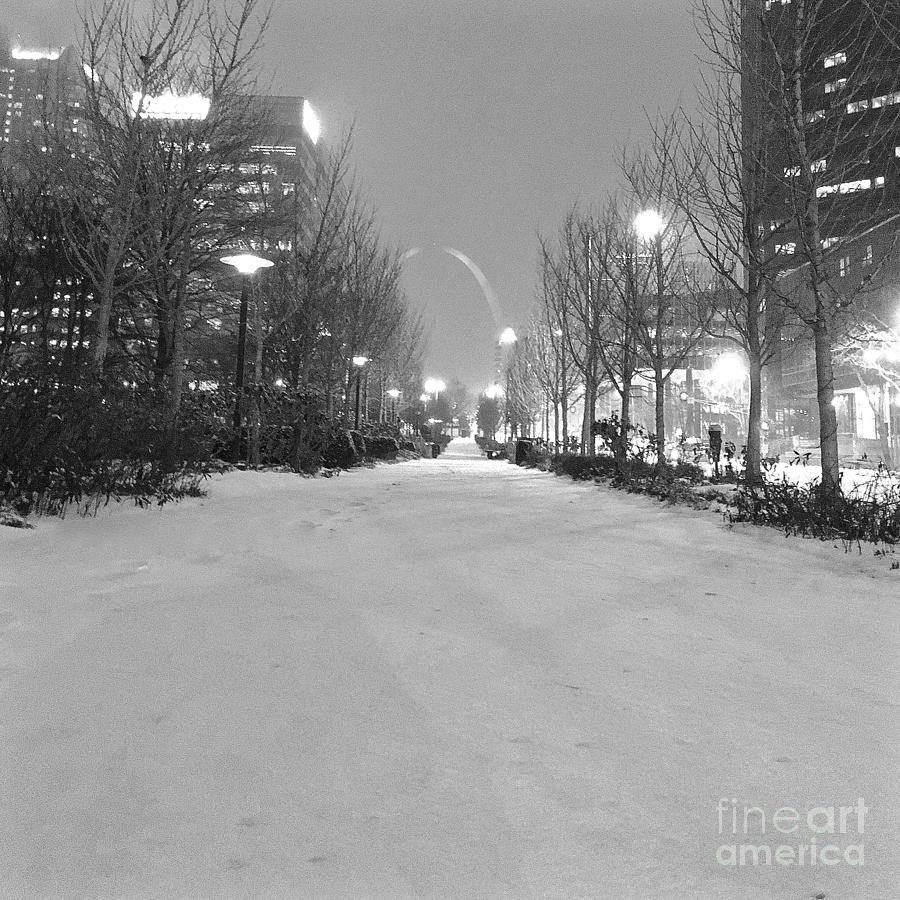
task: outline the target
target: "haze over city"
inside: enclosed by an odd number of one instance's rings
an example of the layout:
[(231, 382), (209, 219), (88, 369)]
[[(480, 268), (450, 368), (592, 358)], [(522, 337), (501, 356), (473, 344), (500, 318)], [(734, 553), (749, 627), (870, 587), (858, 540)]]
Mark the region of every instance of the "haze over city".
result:
[(268, 0), (77, 0), (5, 0), (0, 73), (0, 900), (148, 900), (580, 898), (627, 900), (897, 900), (900, 869), (900, 0), (278, 0), (268, 18)]

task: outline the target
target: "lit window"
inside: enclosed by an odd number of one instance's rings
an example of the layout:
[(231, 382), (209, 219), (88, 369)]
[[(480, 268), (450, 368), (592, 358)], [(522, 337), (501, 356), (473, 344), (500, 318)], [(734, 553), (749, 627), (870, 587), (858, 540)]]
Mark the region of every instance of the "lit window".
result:
[(841, 278), (845, 277), (849, 273), (850, 265), (850, 256), (842, 256), (839, 261), (839, 272)]
[(825, 110), (817, 110), (806, 113), (805, 118), (806, 124), (812, 124), (819, 121), (823, 121), (825, 118)]
[(870, 109), (870, 102), (867, 98), (862, 100), (854, 101), (847, 103), (847, 113), (854, 113), (865, 110)]
[(816, 189), (816, 196), (820, 198), (832, 194), (846, 194), (871, 189), (872, 185), (871, 179), (859, 179), (838, 184), (822, 185)]
[(847, 56), (845, 51), (838, 51), (825, 57), (823, 61), (823, 67), (827, 69), (847, 62)]
[(841, 78), (834, 81), (825, 83), (824, 90), (826, 94), (834, 93), (842, 89), (847, 83), (847, 78)]
[(871, 100), (871, 108), (876, 109), (900, 103), (900, 91), (896, 91), (891, 93), (875, 97)]
[(865, 253), (863, 260), (863, 265), (867, 266), (872, 265), (873, 261), (873, 245), (869, 244), (866, 248)]
[(796, 248), (796, 242), (789, 242), (782, 244), (776, 244), (775, 249), (778, 254), (794, 255)]

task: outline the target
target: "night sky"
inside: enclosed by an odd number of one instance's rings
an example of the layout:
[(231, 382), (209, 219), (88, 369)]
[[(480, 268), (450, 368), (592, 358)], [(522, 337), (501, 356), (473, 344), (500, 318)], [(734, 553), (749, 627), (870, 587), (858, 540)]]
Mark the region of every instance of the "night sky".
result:
[[(404, 248), (422, 248), (404, 264), (404, 287), (431, 327), (427, 374), (464, 380), (474, 392), (487, 385), (498, 327), (475, 277), (458, 258), (440, 250), (451, 247), (482, 270), (499, 301), (505, 323), (517, 326), (527, 318), (537, 283), (537, 232), (553, 232), (572, 203), (588, 204), (617, 185), (617, 148), (645, 136), (644, 111), (692, 102), (697, 46), (690, 19), (689, 0), (332, 0), (280, 0), (267, 43), (265, 65), (273, 91), (307, 96), (322, 116), (326, 139), (336, 139), (355, 120), (355, 164), (362, 184), (383, 225), (383, 238)], [(74, 0), (4, 0), (5, 26), (25, 44), (57, 45), (72, 42), (76, 20)]]

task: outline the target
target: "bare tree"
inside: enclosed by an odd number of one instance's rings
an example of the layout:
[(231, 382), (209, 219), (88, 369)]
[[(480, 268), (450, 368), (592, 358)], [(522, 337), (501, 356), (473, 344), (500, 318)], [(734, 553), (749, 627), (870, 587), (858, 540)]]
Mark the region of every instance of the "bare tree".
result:
[[(101, 371), (109, 350), (111, 318), (132, 291), (153, 281), (161, 317), (163, 349), (177, 362), (187, 282), (201, 231), (207, 230), (209, 212), (199, 200), (210, 200), (210, 187), (234, 161), (236, 142), (246, 135), (246, 106), (240, 101), (252, 83), (254, 60), (268, 20), (259, 0), (234, 0), (225, 4), (206, 0), (153, 0), (145, 14), (138, 14), (134, 0), (102, 0), (84, 12), (81, 57), (84, 72), (81, 95), (87, 136), (85, 141), (64, 140), (57, 132), (51, 135), (57, 167), (57, 189), (74, 213), (64, 221), (72, 257), (92, 280), (96, 303), (92, 355), (95, 367)], [(163, 362), (174, 398), (180, 393), (178, 363)]]
[[(834, 344), (853, 317), (855, 305), (866, 280), (849, 278), (847, 250), (893, 206), (892, 185), (872, 171), (872, 163), (887, 165), (900, 97), (895, 92), (877, 93), (896, 43), (900, 19), (885, 14), (884, 7), (844, 0), (799, 0), (767, 10), (761, 0), (753, 0), (744, 7), (742, 25), (752, 41), (742, 60), (742, 73), (752, 80), (766, 130), (768, 177), (781, 186), (788, 201), (783, 214), (768, 217), (777, 227), (790, 223), (794, 276), (775, 280), (773, 292), (811, 335), (814, 347), (822, 472), (821, 495), (826, 502), (834, 502), (840, 495), (839, 455), (834, 390)], [(727, 0), (726, 9), (733, 20), (735, 0)]]
[(555, 325), (554, 329), (563, 332), (560, 336), (565, 343), (568, 358), (582, 378), (584, 410), (581, 431), (581, 453), (593, 448), (594, 440), (592, 430), (601, 375), (599, 348), (604, 326), (602, 294), (603, 290), (603, 269), (596, 264), (595, 232), (590, 222), (573, 210), (566, 216), (555, 245), (541, 238), (541, 260), (543, 291)]
[(633, 215), (624, 224), (626, 242), (637, 241), (643, 252), (635, 255), (646, 262), (645, 271), (654, 273), (647, 290), (628, 292), (629, 303), (623, 309), (631, 328), (640, 359), (653, 373), (655, 396), (655, 433), (658, 469), (661, 473), (666, 464), (665, 449), (666, 436), (665, 405), (666, 389), (675, 371), (684, 367), (687, 359), (702, 340), (714, 311), (710, 286), (697, 264), (689, 261), (686, 248), (687, 222), (668, 146), (677, 138), (672, 119), (661, 123), (655, 130), (648, 149), (623, 155), (623, 172), (628, 185)]

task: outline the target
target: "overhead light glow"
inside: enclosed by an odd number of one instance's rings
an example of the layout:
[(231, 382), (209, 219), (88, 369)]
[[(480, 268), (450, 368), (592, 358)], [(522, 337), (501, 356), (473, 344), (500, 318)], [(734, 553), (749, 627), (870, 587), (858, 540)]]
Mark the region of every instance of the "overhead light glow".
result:
[(502, 345), (509, 345), (514, 343), (518, 340), (515, 331), (511, 327), (507, 327), (501, 334), (499, 338), (499, 343)]
[(259, 269), (270, 267), (274, 265), (272, 261), (250, 254), (245, 253), (222, 257), (220, 261), (234, 267), (240, 274), (251, 275)]
[(502, 386), (494, 384), (488, 387), (485, 391), (485, 396), (491, 399), (498, 399), (502, 397), (504, 393)]
[(665, 223), (660, 213), (652, 209), (647, 209), (637, 214), (634, 220), (634, 226), (637, 233), (641, 238), (648, 240), (654, 238), (664, 230)]
[(720, 355), (716, 360), (711, 371), (711, 375), (714, 381), (720, 385), (727, 385), (742, 382), (748, 373), (744, 359), (736, 352), (727, 352)]
[(62, 48), (42, 50), (30, 48), (13, 47), (11, 51), (12, 58), (16, 60), (48, 60), (53, 61), (58, 60), (62, 52)]
[(313, 144), (317, 144), (322, 130), (320, 119), (308, 101), (304, 99), (302, 111), (302, 125)]
[(168, 92), (156, 96), (148, 95), (143, 95), (139, 92), (134, 92), (131, 99), (132, 115), (140, 114), (141, 118), (164, 120), (205, 120), (210, 108), (210, 100), (198, 94), (180, 95)]
[(386, 392), (388, 396), (395, 400), (399, 398), (400, 394), (401, 393), (399, 389), (388, 389)]
[(426, 392), (432, 394), (437, 394), (446, 390), (446, 384), (442, 379), (430, 378), (425, 381), (423, 386)]
[(368, 357), (363, 355), (353, 356), (352, 360), (353, 364), (358, 367), (361, 367), (365, 365), (370, 361)]

